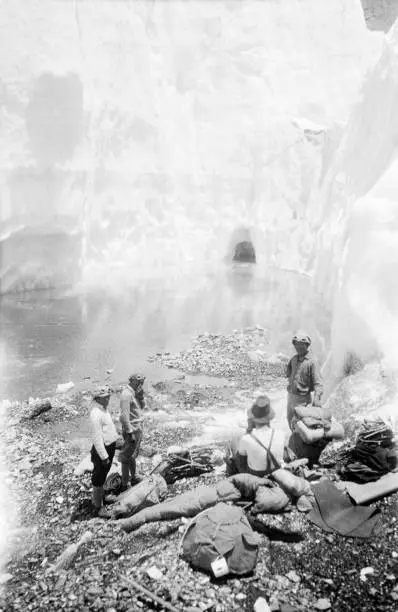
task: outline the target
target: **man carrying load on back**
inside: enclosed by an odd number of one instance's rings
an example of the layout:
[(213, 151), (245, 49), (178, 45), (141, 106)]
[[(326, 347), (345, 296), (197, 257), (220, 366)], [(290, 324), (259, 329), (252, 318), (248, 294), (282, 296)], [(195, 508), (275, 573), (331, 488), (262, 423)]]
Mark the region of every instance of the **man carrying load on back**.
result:
[(128, 386), (123, 390), (120, 400), (120, 420), (122, 427), (124, 441), (124, 445), (119, 454), (119, 459), (121, 463), (122, 477), (122, 491), (124, 491), (131, 485), (137, 484), (141, 479), (136, 473), (136, 459), (139, 452), (142, 436), (142, 409), (144, 408), (143, 385), (146, 378), (137, 374), (132, 374), (128, 380)]
[(320, 408), (323, 392), (323, 384), (322, 377), (319, 366), (315, 358), (309, 351), (311, 340), (308, 334), (300, 332), (293, 337), (292, 342), (297, 354), (291, 358), (287, 366), (286, 375), (289, 380), (288, 387), (287, 418), (290, 429), (292, 429), (292, 420), (294, 416), (294, 407), (302, 405), (312, 404)]

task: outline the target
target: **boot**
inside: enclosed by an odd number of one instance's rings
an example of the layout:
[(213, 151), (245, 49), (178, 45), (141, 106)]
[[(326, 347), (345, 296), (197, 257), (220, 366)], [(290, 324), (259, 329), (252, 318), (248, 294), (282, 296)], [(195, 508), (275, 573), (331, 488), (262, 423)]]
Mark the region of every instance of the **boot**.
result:
[(110, 511), (103, 506), (102, 507), (96, 510), (96, 515), (99, 519), (100, 518), (108, 520), (112, 518), (112, 514), (109, 512)]
[(136, 472), (136, 461), (137, 460), (133, 459), (130, 462), (129, 468), (131, 475), (131, 486), (134, 486), (140, 483), (143, 479), (143, 477)]
[(103, 495), (104, 497), (103, 487), (98, 487), (94, 486), (92, 494), (92, 500), (94, 512), (94, 515), (100, 518), (108, 519), (111, 518), (110, 512), (103, 507)]
[(130, 476), (130, 468), (129, 464), (123, 463), (122, 462), (121, 466), (122, 484), (120, 488), (120, 492), (123, 492), (130, 488), (129, 478)]

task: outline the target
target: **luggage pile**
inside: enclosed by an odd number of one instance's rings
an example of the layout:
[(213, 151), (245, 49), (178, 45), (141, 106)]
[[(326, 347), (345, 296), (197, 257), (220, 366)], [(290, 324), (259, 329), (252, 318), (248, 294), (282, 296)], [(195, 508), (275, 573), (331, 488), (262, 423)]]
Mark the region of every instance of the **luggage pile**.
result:
[(173, 452), (169, 452), (167, 458), (156, 466), (153, 472), (161, 475), (165, 480), (168, 485), (172, 484), (178, 480), (185, 478), (196, 477), (214, 470), (214, 455), (218, 448), (215, 446), (198, 446), (187, 449), (181, 448), (176, 448)]
[(394, 470), (397, 466), (397, 449), (393, 431), (381, 418), (374, 421), (365, 421), (362, 428), (357, 437), (355, 445), (341, 452), (338, 457), (337, 466), (337, 472), (343, 479), (360, 483), (373, 482), (377, 480), (382, 476)]
[(307, 444), (313, 444), (321, 440), (329, 440), (342, 439), (344, 436), (344, 427), (334, 419), (327, 416), (322, 408), (309, 405), (305, 406), (299, 406), (295, 407), (295, 416), (292, 423), (293, 431), (297, 432), (302, 440)]

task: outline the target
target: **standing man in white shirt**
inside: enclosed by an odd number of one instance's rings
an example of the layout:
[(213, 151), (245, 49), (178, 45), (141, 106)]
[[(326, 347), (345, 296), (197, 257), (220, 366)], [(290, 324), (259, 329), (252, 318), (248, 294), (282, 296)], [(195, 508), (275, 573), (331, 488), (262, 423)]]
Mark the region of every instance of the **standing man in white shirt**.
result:
[(118, 435), (110, 413), (108, 407), (111, 393), (110, 388), (105, 386), (97, 389), (93, 394), (93, 404), (90, 415), (90, 420), (93, 445), (91, 451), (91, 459), (94, 466), (91, 480), (93, 487), (93, 494), (92, 498), (95, 514), (101, 518), (111, 518), (111, 515), (103, 505), (104, 492), (103, 487), (107, 476), (112, 464), (115, 452)]
[(131, 485), (135, 485), (142, 480), (136, 473), (136, 459), (139, 452), (142, 436), (142, 426), (143, 392), (143, 384), (146, 378), (137, 374), (133, 374), (129, 377), (127, 386), (122, 392), (120, 400), (120, 419), (124, 441), (124, 445), (119, 454), (119, 459), (121, 463), (122, 477), (122, 485), (121, 490), (124, 491)]

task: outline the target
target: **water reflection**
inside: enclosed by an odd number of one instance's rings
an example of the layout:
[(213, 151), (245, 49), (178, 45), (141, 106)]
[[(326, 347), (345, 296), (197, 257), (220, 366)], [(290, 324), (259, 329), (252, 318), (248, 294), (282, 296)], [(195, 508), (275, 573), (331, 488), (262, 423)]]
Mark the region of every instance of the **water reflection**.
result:
[(59, 382), (74, 381), (78, 387), (87, 384), (85, 377), (103, 381), (107, 370), (113, 370), (111, 378), (113, 382), (123, 381), (130, 370), (147, 368), (150, 376), (155, 376), (149, 364), (145, 365), (147, 354), (165, 350), (176, 351), (187, 347), (192, 338), (202, 332), (224, 333), (247, 326), (260, 325), (270, 330), (270, 351), (290, 352), (292, 330), (305, 327), (313, 337), (315, 350), (323, 360), (327, 354), (330, 313), (320, 296), (315, 294), (308, 278), (297, 274), (275, 270), (258, 270), (257, 265), (241, 264), (230, 268), (206, 274), (199, 277), (191, 276), (177, 281), (172, 285), (152, 280), (138, 286), (115, 292), (98, 290), (85, 295), (75, 295), (58, 292), (40, 292), (18, 296), (4, 296), (0, 303), (0, 322), (2, 333), (2, 345), (6, 358), (1, 396), (16, 399), (52, 393)]

